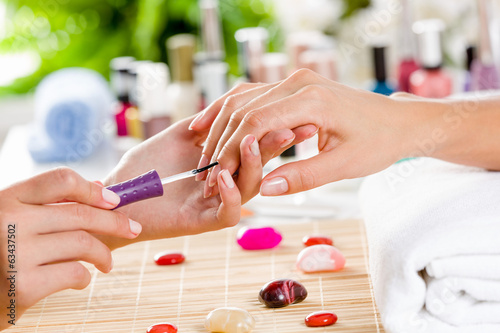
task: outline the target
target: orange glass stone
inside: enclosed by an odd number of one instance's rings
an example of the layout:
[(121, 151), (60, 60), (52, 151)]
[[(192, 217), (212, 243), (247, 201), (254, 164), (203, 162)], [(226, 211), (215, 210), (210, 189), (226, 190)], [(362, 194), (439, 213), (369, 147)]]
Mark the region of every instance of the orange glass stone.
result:
[(154, 256), (154, 260), (157, 265), (172, 265), (179, 264), (185, 261), (185, 256), (181, 253), (175, 252), (171, 252), (165, 251), (167, 252), (162, 252), (157, 254)]
[(314, 312), (305, 317), (305, 322), (306, 326), (311, 327), (318, 327), (327, 326), (335, 324), (338, 318), (337, 315), (332, 312), (326, 311), (317, 311), (319, 312)]
[(178, 330), (176, 326), (172, 324), (168, 323), (159, 323), (151, 326), (147, 329), (147, 333), (177, 333)]
[(304, 237), (302, 241), (303, 243), (306, 247), (314, 245), (318, 245), (322, 244), (333, 245), (333, 241), (330, 237), (317, 235), (308, 235)]

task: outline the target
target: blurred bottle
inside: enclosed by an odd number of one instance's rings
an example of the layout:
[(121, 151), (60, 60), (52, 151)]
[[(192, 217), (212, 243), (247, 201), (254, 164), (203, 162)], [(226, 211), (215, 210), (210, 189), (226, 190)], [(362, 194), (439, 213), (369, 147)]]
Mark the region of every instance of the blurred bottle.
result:
[(477, 0), (479, 19), (480, 34), (479, 39), (479, 57), (472, 62), (471, 69), (471, 91), (494, 89), (500, 89), (500, 83), (498, 70), (495, 65), (491, 44), (491, 37), (489, 28), (490, 20), (490, 13), (492, 13), (491, 2), (488, 0)]
[(247, 81), (252, 82), (261, 82), (262, 80), (260, 76), (262, 57), (267, 50), (268, 34), (267, 29), (260, 27), (253, 27), (251, 28), (246, 28), (240, 29), (235, 32), (235, 37), (238, 48), (238, 55), (241, 73), (246, 77)]
[(261, 71), (260, 75), (261, 79), (261, 82), (268, 83), (272, 83), (283, 80), (287, 77), (288, 69), (288, 56), (284, 53), (266, 53), (262, 56), (261, 63)]
[(386, 69), (385, 52), (386, 46), (373, 46), (372, 48), (374, 64), (374, 72), (376, 81), (375, 86), (372, 90), (373, 92), (385, 95), (390, 95), (394, 92), (394, 88), (387, 82)]
[(468, 46), (466, 49), (466, 62), (465, 66), (466, 70), (466, 74), (464, 87), (464, 91), (467, 92), (471, 90), (471, 67), (472, 63), (476, 57), (476, 47), (474, 46)]
[(200, 105), (200, 93), (193, 81), (193, 60), (196, 41), (194, 35), (188, 34), (179, 34), (169, 38), (166, 43), (170, 68), (172, 75), (172, 83), (168, 89), (168, 101), (172, 108), (172, 120), (175, 122), (195, 114), (199, 111)]
[(115, 111), (115, 118), (118, 136), (126, 136), (128, 135), (126, 123), (126, 110), (132, 106), (130, 102), (130, 93), (133, 85), (129, 73), (130, 66), (136, 59), (132, 57), (119, 57), (111, 60), (110, 65), (111, 72), (110, 74), (111, 86), (118, 100), (118, 104)]
[(430, 19), (414, 22), (413, 29), (417, 36), (419, 55), (419, 61), (422, 68), (414, 72), (410, 77), (410, 90), (413, 94), (430, 98), (442, 98), (450, 95), (452, 91), (452, 82), (450, 77), (441, 69), (443, 60), (441, 44), (441, 34), (445, 26), (441, 20), (437, 19)]
[(150, 138), (170, 126), (172, 122), (172, 111), (171, 104), (167, 97), (167, 89), (169, 82), (169, 77), (168, 66), (164, 63), (154, 63), (142, 63), (137, 68), (137, 98), (140, 115), (143, 125), (145, 138)]
[(107, 141), (110, 130), (114, 130), (110, 117), (113, 104), (113, 96), (105, 79), (98, 73), (88, 69), (80, 68), (68, 68), (54, 72), (43, 79), (38, 86), (35, 93), (35, 120), (32, 133), (28, 143), (28, 149), (33, 159), (37, 162), (74, 162), (89, 156), (100, 146)]
[(199, 0), (199, 4), (201, 16), (201, 22), (200, 29), (203, 51), (205, 55), (205, 60), (221, 61), (225, 58), (224, 45), (224, 41), (222, 35), (221, 23), (218, 10), (218, 0)]
[(139, 104), (137, 86), (138, 86), (137, 77), (138, 76), (137, 71), (138, 67), (143, 64), (152, 63), (151, 61), (147, 60), (143, 61), (135, 61), (130, 64), (128, 72), (130, 79), (131, 86), (130, 93), (130, 102), (131, 106), (125, 111), (125, 116), (128, 135), (134, 138), (141, 140), (145, 138), (143, 122), (142, 122), (138, 105)]
[(410, 77), (412, 73), (419, 69), (419, 67), (415, 60), (415, 36), (412, 30), (413, 18), (410, 3), (409, 5), (409, 0), (401, 0), (402, 10), (402, 14), (399, 32), (400, 32), (400, 62), (398, 68), (398, 91), (409, 92), (410, 90)]

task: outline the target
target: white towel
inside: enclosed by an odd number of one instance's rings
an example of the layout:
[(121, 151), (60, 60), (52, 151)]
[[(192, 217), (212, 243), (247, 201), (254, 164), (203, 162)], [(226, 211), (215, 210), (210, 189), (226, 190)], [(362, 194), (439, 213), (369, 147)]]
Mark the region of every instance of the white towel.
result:
[(418, 332), (435, 333), (477, 333), (500, 332), (500, 172), (488, 172), (482, 169), (462, 166), (431, 159), (421, 158), (398, 163), (383, 171), (367, 178), (362, 186), (360, 194), (361, 204), (366, 225), (370, 257), (370, 268), (376, 300), (386, 331), (392, 333)]

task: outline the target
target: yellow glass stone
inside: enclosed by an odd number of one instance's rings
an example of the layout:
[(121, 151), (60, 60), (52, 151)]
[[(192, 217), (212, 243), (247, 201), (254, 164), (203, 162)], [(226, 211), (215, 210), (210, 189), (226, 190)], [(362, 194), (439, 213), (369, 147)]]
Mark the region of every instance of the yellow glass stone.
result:
[(208, 331), (224, 333), (250, 333), (255, 326), (255, 321), (251, 314), (245, 310), (234, 307), (221, 307), (210, 312), (205, 319), (205, 327)]

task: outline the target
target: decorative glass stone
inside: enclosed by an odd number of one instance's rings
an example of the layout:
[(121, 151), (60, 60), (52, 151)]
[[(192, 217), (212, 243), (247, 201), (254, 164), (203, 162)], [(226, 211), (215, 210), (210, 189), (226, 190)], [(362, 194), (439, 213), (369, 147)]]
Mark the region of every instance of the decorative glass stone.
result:
[(154, 260), (157, 265), (172, 265), (179, 264), (185, 261), (185, 257), (182, 253), (165, 251), (166, 252), (161, 252), (157, 254), (154, 256)]
[(336, 247), (328, 245), (314, 245), (304, 248), (299, 254), (297, 258), (296, 265), (298, 269), (306, 273), (310, 273), (328, 271), (338, 271), (345, 267), (345, 257)]
[(302, 241), (303, 243), (306, 247), (314, 245), (326, 244), (327, 245), (333, 245), (333, 241), (332, 238), (326, 236), (314, 235), (308, 235), (304, 237)]
[(147, 329), (147, 333), (177, 333), (178, 330), (176, 326), (172, 324), (168, 323), (159, 323), (151, 326)]
[(234, 307), (221, 307), (210, 312), (205, 319), (205, 327), (209, 332), (232, 333), (249, 333), (255, 328), (255, 321), (251, 314), (245, 310)]
[(276, 247), (281, 242), (282, 238), (281, 234), (275, 229), (271, 227), (253, 228), (244, 227), (239, 230), (237, 236), (237, 242), (243, 249), (248, 250), (253, 250), (270, 249)]
[(311, 327), (318, 327), (327, 326), (335, 324), (338, 318), (337, 315), (332, 312), (326, 311), (317, 311), (319, 312), (314, 312), (305, 317), (305, 322), (306, 326)]
[(302, 302), (307, 296), (307, 289), (300, 283), (290, 279), (277, 279), (269, 282), (263, 286), (259, 293), (259, 297), (258, 298), (261, 303), (270, 308), (275, 308), (284, 307), (291, 304)]

